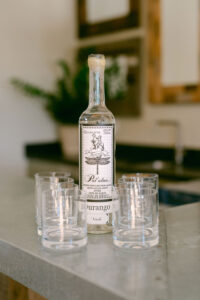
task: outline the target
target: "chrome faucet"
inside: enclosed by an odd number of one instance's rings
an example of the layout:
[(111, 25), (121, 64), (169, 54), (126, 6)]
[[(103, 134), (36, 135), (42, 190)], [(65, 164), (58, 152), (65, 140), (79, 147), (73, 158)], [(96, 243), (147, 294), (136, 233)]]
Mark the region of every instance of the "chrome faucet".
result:
[(179, 122), (175, 120), (159, 120), (157, 121), (158, 125), (163, 126), (173, 126), (175, 128), (176, 132), (175, 149), (175, 161), (176, 165), (182, 165), (184, 156), (184, 150), (182, 140), (181, 130), (181, 126)]

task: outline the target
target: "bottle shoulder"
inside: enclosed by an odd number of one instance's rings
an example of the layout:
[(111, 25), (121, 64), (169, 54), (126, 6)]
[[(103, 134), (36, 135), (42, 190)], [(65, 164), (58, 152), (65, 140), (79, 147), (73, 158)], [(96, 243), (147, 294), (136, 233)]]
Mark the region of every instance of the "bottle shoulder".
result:
[(106, 108), (108, 107), (88, 107), (81, 115), (79, 121), (79, 123), (84, 124), (115, 124), (115, 120), (113, 115), (111, 111)]

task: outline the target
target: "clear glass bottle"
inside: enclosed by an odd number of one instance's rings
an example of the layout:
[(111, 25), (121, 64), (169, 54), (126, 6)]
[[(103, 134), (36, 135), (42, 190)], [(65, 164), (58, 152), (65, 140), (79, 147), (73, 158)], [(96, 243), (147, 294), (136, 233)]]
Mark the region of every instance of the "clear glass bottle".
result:
[(81, 114), (79, 121), (80, 152), (79, 163), (79, 179), (80, 187), (87, 192), (87, 213), (88, 233), (100, 234), (112, 231), (112, 202), (111, 193), (115, 178), (115, 120), (112, 113), (107, 108), (105, 105), (104, 86), (104, 80), (105, 58), (102, 54), (94, 55), (93, 54), (88, 57), (89, 73), (89, 107)]

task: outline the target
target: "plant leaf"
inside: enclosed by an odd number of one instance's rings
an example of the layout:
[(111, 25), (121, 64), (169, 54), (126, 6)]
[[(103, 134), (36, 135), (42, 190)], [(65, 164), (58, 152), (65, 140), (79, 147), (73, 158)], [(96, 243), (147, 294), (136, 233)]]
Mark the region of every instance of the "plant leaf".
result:
[(10, 83), (18, 89), (22, 91), (26, 94), (32, 97), (38, 97), (48, 99), (52, 97), (52, 94), (48, 92), (47, 92), (43, 89), (19, 79), (13, 78)]

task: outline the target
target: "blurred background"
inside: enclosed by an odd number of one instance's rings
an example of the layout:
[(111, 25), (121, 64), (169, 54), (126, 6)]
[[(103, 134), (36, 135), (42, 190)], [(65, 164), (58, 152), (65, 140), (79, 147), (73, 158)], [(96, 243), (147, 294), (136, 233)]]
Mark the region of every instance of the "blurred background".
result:
[[(183, 173), (187, 179), (193, 178), (183, 168), (175, 171), (175, 166), (190, 162), (197, 168), (200, 148), (199, 127), (200, 102), (199, 49), (200, 14), (199, 0), (150, 0), (146, 1), (138, 0), (76, 0), (31, 0), (7, 1), (1, 0), (0, 5), (0, 93), (1, 97), (0, 122), (0, 165), (3, 170), (9, 170), (13, 173), (31, 175), (39, 169), (71, 168), (77, 178), (78, 166), (77, 151), (78, 143), (77, 128), (78, 116), (86, 107), (88, 88), (88, 80), (86, 63), (88, 52), (100, 52), (105, 54), (107, 58), (106, 83), (106, 102), (115, 115), (117, 124), (117, 156), (118, 160), (117, 169), (123, 173), (127, 170), (122, 163), (124, 156), (129, 157), (133, 165), (128, 171), (157, 171), (167, 178), (176, 173), (179, 180)], [(164, 161), (171, 161), (174, 165), (170, 165), (171, 173), (164, 174)], [(134, 165), (138, 160), (151, 162), (151, 167)], [(64, 143), (71, 147), (72, 154), (62, 153)], [(196, 171), (194, 178), (199, 178), (200, 167)], [(66, 133), (64, 127), (76, 128)], [(60, 149), (60, 142), (64, 135), (64, 141)], [(192, 161), (191, 157), (196, 157), (196, 162)]]
[[(68, 170), (78, 182), (78, 118), (88, 104), (88, 79), (87, 56), (91, 53), (103, 53), (106, 57), (105, 84), (106, 104), (116, 118), (117, 161), (116, 166), (117, 176), (127, 173), (142, 172), (159, 173), (159, 198), (162, 208), (200, 201), (200, 76), (200, 0), (46, 0), (0, 0), (0, 167), (3, 175), (13, 174), (32, 177), (35, 172), (53, 170)], [(11, 282), (14, 294), (8, 299), (43, 299), (29, 290), (29, 298), (21, 296), (17, 290), (22, 289)], [(10, 279), (0, 274), (1, 286), (6, 287)], [(0, 298), (5, 299), (4, 288), (0, 292)]]

